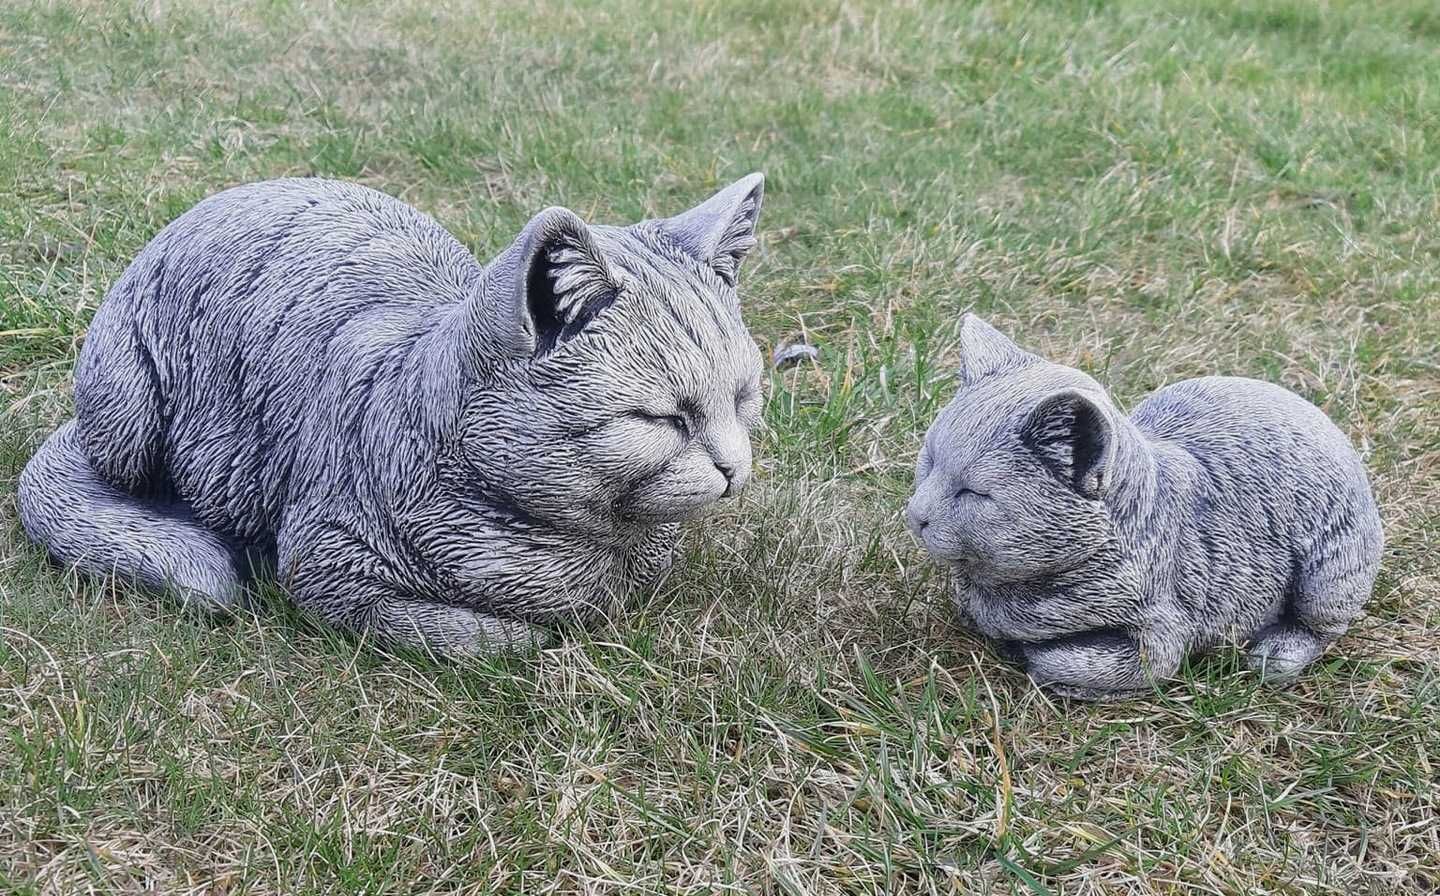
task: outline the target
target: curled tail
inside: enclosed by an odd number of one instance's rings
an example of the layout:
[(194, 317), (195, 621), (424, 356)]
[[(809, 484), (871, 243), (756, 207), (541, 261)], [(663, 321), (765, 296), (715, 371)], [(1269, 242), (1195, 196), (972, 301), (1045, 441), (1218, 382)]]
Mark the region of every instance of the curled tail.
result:
[(197, 524), (180, 508), (140, 498), (117, 487), (98, 473), (84, 450), (77, 421), (69, 421), (53, 433), (24, 468), (18, 482), (19, 514), (26, 533), (58, 562), (101, 577), (111, 575), (157, 590), (174, 589), (184, 600), (213, 611), (230, 610), (243, 600), (244, 593), (235, 552), (221, 537)]

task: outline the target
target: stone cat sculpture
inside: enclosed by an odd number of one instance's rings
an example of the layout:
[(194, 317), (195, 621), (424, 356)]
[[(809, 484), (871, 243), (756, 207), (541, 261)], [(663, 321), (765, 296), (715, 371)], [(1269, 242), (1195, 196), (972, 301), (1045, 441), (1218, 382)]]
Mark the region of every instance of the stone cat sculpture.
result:
[(590, 226), (565, 208), (541, 211), (494, 261), (483, 267), (448, 231), (410, 206), (362, 186), (316, 179), (286, 179), (237, 187), (210, 197), (160, 231), (106, 295), (85, 340), (75, 375), (76, 417), (51, 434), (19, 478), (19, 510), (27, 534), (64, 564), (173, 591), (204, 608), (226, 611), (244, 600), (248, 578), (271, 570), (298, 605), (335, 625), (440, 654), (469, 655), (539, 644), (545, 624), (601, 612), (666, 569), (681, 523), (744, 486), (752, 463), (749, 433), (759, 416), (761, 358), (742, 321), (736, 294), (737, 270), (753, 244), (763, 178), (750, 174), (684, 215), (622, 227)]
[(968, 314), (962, 325), (960, 389), (925, 436), (907, 521), (928, 552), (954, 569), (958, 609), (981, 633), (1000, 642), (1002, 652), (1022, 662), (1034, 681), (1064, 695), (1088, 699), (1119, 697), (1147, 690), (1176, 672), (1186, 654), (1236, 636), (1249, 640), (1248, 662), (1268, 680), (1287, 681), (1309, 664), (1361, 614), (1379, 567), (1382, 544), (1381, 522), (1362, 461), (1340, 430), (1315, 406), (1279, 386), (1242, 378), (1205, 376), (1155, 391), (1126, 417), (1091, 376), (1027, 353), (977, 317)]

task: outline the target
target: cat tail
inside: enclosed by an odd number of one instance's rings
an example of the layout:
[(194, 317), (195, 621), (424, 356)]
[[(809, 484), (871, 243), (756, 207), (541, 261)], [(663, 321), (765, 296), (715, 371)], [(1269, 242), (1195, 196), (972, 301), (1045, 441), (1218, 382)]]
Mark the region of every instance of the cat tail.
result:
[(99, 474), (84, 450), (77, 421), (69, 421), (53, 433), (24, 468), (17, 483), (20, 520), (29, 538), (44, 547), (55, 561), (99, 577), (113, 576), (155, 590), (172, 590), (185, 602), (212, 611), (226, 611), (243, 604), (245, 594), (235, 552), (222, 538), (196, 523), (183, 508), (139, 498), (115, 486)]

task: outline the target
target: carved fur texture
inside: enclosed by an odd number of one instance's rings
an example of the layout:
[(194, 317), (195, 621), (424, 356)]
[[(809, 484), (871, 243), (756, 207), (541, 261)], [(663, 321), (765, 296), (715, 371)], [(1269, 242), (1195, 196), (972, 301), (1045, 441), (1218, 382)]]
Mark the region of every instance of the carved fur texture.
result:
[(1091, 376), (1030, 354), (972, 314), (962, 322), (960, 389), (929, 430), (918, 460), (915, 493), (907, 505), (907, 522), (927, 550), (954, 570), (956, 603), (965, 620), (1021, 663), (1036, 682), (1062, 694), (1085, 699), (1117, 698), (1147, 690), (1174, 674), (1187, 654), (1235, 637), (1249, 641), (1248, 662), (1268, 680), (1286, 682), (1308, 665), (1361, 614), (1381, 562), (1382, 526), (1362, 461), (1341, 431), (1315, 406), (1279, 386), (1242, 378), (1205, 376), (1157, 390), (1126, 417)]
[(174, 591), (202, 607), (223, 611), (243, 602), (251, 576), (274, 573), (297, 603), (330, 623), (440, 654), (469, 655), (537, 644), (547, 624), (602, 613), (667, 568), (680, 523), (744, 486), (751, 466), (750, 431), (759, 418), (761, 358), (742, 321), (734, 285), (737, 266), (753, 243), (763, 178), (751, 174), (685, 214), (626, 227), (589, 226), (564, 208), (543, 210), (488, 267), (429, 217), (391, 197), (357, 185), (316, 179), (287, 179), (241, 186), (208, 198), (156, 235), (107, 294), (87, 334), (76, 371), (76, 417), (48, 438), (20, 476), (18, 505), (26, 532), (61, 563)]

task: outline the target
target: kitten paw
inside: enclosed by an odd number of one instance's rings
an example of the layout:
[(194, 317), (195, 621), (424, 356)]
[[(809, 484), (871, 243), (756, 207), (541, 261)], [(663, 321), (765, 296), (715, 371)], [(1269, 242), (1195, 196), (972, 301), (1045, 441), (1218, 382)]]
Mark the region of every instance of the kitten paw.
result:
[(1258, 632), (1247, 652), (1247, 666), (1261, 676), (1262, 681), (1273, 684), (1285, 684), (1294, 680), (1302, 670), (1320, 656), (1329, 640), (1298, 624), (1281, 622), (1271, 625)]

